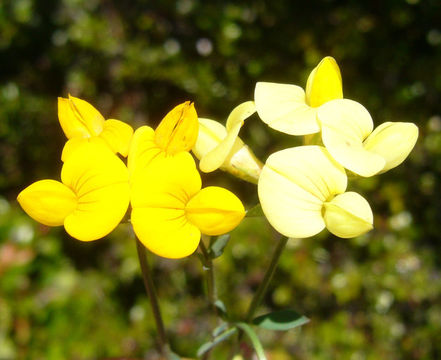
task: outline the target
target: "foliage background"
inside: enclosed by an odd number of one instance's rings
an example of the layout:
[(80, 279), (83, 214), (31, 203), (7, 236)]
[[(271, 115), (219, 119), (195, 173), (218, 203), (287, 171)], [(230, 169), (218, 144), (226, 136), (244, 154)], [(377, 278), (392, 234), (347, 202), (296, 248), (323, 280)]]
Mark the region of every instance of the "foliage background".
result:
[[(352, 183), (370, 202), (375, 214), (375, 231), (353, 240), (340, 240), (324, 232), (313, 239), (289, 242), (261, 311), (291, 307), (311, 318), (311, 322), (298, 330), (281, 334), (258, 330), (271, 359), (433, 359), (441, 357), (440, 173), (441, 169), (441, 4), (438, 0), (326, 1), (295, 2), (286, 0), (268, 1), (205, 2), (200, 0), (157, 1), (67, 0), (2, 0), (0, 4), (0, 359), (86, 359), (119, 356), (142, 357), (153, 353), (154, 325), (139, 273), (134, 243), (124, 225), (101, 242), (81, 243), (68, 237), (62, 229), (50, 229), (36, 224), (19, 209), (14, 198), (22, 188), (39, 179), (60, 177), (60, 152), (65, 140), (57, 120), (56, 98), (70, 93), (90, 101), (108, 118), (118, 118), (137, 127), (146, 123), (154, 127), (169, 109), (188, 98), (195, 101), (199, 115), (224, 121), (230, 110), (240, 102), (252, 99), (255, 83), (260, 80), (304, 85), (308, 74), (323, 56), (334, 55), (342, 70), (345, 96), (365, 104), (377, 125), (385, 121), (410, 121), (418, 124), (421, 138), (407, 162), (386, 174)], [(193, 357), (198, 346), (207, 339), (214, 320), (206, 316), (201, 266), (196, 256), (174, 262), (150, 256), (172, 345), (181, 354)], [(233, 316), (240, 318), (261, 278), (274, 242), (269, 228), (263, 219), (247, 219), (234, 233), (224, 255), (215, 261), (220, 296)], [(255, 116), (249, 120), (241, 135), (263, 160), (273, 151), (296, 145), (298, 140), (269, 130)], [(218, 172), (204, 177), (204, 184), (221, 184), (237, 192), (249, 207), (257, 202), (255, 187)], [(227, 347), (217, 351), (216, 358), (227, 358)]]

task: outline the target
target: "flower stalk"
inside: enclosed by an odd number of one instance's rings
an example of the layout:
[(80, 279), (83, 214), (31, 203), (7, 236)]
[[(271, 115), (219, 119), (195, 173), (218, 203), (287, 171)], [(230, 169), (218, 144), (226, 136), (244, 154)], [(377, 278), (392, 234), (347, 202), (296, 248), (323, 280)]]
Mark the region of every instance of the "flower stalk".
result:
[(278, 263), (281, 255), (285, 247), (289, 237), (280, 236), (276, 247), (273, 254), (269, 265), (266, 271), (263, 279), (254, 295), (249, 307), (245, 320), (247, 323), (251, 321), (257, 309), (261, 303), (276, 269)]
[(217, 315), (217, 309), (215, 305), (215, 302), (217, 298), (217, 293), (215, 283), (214, 273), (213, 266), (213, 262), (204, 243), (204, 238), (207, 236), (203, 236), (199, 244), (200, 249), (203, 257), (203, 263), (204, 269), (207, 274), (206, 281), (207, 279), (207, 295), (210, 306), (215, 314)]
[(136, 242), (137, 252), (142, 274), (145, 288), (150, 302), (158, 333), (159, 346), (159, 350), (160, 354), (166, 358), (168, 358), (169, 348), (165, 330), (162, 318), (156, 291), (151, 275), (148, 264), (145, 248), (135, 235)]

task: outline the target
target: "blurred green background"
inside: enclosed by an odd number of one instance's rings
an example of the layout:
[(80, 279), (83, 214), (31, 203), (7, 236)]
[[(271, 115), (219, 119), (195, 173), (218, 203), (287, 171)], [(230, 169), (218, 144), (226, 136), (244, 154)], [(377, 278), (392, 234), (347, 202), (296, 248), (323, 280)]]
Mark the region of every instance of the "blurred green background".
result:
[[(34, 181), (46, 178), (58, 179), (61, 166), (60, 155), (65, 139), (57, 120), (57, 97), (70, 93), (94, 104), (108, 118), (117, 118), (137, 127), (146, 123), (154, 127), (171, 108), (184, 100), (193, 100), (200, 115), (224, 122), (231, 108), (252, 98), (256, 81), (269, 81), (305, 85), (309, 72), (326, 54), (335, 57), (342, 71), (345, 97), (361, 102), (370, 110), (376, 125), (386, 121), (409, 121), (418, 124), (421, 133), (416, 147), (404, 164), (381, 176), (352, 182), (352, 187), (368, 199), (375, 214), (375, 229), (362, 237), (344, 241), (325, 232), (311, 239), (289, 242), (260, 312), (290, 307), (312, 319), (302, 328), (284, 333), (257, 330), (271, 359), (441, 359), (441, 208), (440, 204), (441, 138), (441, 2), (437, 0), (332, 1), (237, 1), (233, 2), (190, 0), (167, 1), (65, 0), (1, 0), (0, 11), (0, 359), (88, 359), (122, 356), (140, 357), (154, 355), (155, 328), (141, 280), (134, 242), (125, 224), (103, 240), (84, 244), (67, 236), (63, 229), (40, 226), (19, 209), (15, 198), (19, 191)], [(150, 255), (166, 324), (173, 348), (182, 355), (194, 356), (198, 346), (208, 339), (214, 318), (208, 317), (200, 262), (196, 256), (181, 260), (166, 260)], [(247, 218), (234, 233), (224, 255), (215, 261), (220, 296), (234, 318), (243, 316), (275, 244), (266, 221)], [(254, 114), (240, 134), (263, 161), (271, 152), (298, 144), (298, 139), (269, 130)], [(203, 177), (204, 184), (221, 184), (235, 191), (250, 208), (257, 202), (256, 187), (218, 172)], [(228, 344), (215, 352), (215, 359), (227, 358)]]

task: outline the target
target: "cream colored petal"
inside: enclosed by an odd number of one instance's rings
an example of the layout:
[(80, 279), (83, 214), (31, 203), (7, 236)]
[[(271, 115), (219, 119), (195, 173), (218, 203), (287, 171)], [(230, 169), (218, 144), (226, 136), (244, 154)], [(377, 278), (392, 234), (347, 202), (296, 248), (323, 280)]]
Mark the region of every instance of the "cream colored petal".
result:
[(216, 121), (209, 119), (203, 118), (199, 118), (199, 131), (197, 140), (194, 147), (193, 147), (192, 151), (199, 160), (208, 153), (217, 147), (222, 140), (227, 137), (227, 131), (224, 125)]
[(418, 137), (418, 128), (414, 123), (396, 122), (386, 122), (377, 127), (368, 138), (364, 141), (364, 148), (372, 153), (380, 155), (387, 162), (380, 172), (381, 174), (401, 164), (407, 157), (414, 147)]
[(64, 224), (67, 232), (72, 236), (83, 241), (95, 240), (108, 234), (118, 225), (127, 210), (130, 197), (130, 191), (128, 181), (128, 171), (124, 164), (107, 146), (92, 142), (88, 142), (79, 147), (68, 157), (63, 166), (61, 174), (62, 182), (76, 194), (78, 201), (78, 205), (74, 212), (67, 216)]
[(154, 159), (161, 159), (167, 156), (166, 154), (162, 149), (157, 146), (154, 139), (155, 133), (153, 129), (147, 126), (142, 126), (135, 131), (131, 141), (127, 164), (131, 183), (138, 175), (138, 173), (143, 173)]
[(127, 157), (133, 133), (133, 130), (131, 126), (121, 121), (113, 119), (109, 119), (104, 122), (103, 129), (99, 136), (101, 138), (104, 140), (114, 153), (120, 153), (122, 156)]
[(287, 236), (303, 238), (315, 235), (325, 227), (321, 212), (323, 203), (332, 196), (345, 191), (347, 184), (347, 178), (343, 168), (332, 159), (325, 148), (317, 146), (303, 146), (283, 150), (273, 154), (269, 157), (260, 176), (258, 186), (258, 192), (263, 211), (271, 224), (281, 233)]
[(343, 99), (330, 101), (318, 108), (317, 117), (320, 123), (322, 130), (322, 139), (324, 144), (331, 155), (341, 164), (346, 168), (361, 176), (371, 176), (377, 173), (384, 167), (385, 163), (384, 159), (380, 156), (365, 149), (362, 143), (372, 131), (373, 127), (373, 122), (371, 117), (367, 110), (360, 104), (351, 100)]
[(241, 222), (245, 215), (245, 210), (243, 205), (236, 195), (226, 189), (219, 187), (211, 186), (203, 189), (190, 199), (186, 206), (185, 210), (187, 218), (190, 222), (199, 228), (203, 234), (210, 235), (219, 235), (230, 232)]
[(35, 220), (45, 225), (52, 226), (58, 226), (63, 225), (66, 217), (74, 211), (77, 205), (77, 200), (74, 192), (65, 185), (57, 181), (51, 180), (41, 180), (32, 184), (19, 193), (17, 198), (18, 202), (26, 213)]
[(255, 102), (251, 101), (246, 102), (242, 103), (234, 108), (231, 112), (227, 119), (226, 124), (226, 128), (228, 132), (235, 128), (238, 123), (242, 126), (245, 120), (256, 112)]
[(373, 227), (373, 214), (368, 202), (360, 195), (354, 192), (347, 192), (336, 196), (333, 200), (324, 204), (324, 217), (326, 226), (331, 233), (342, 238), (350, 238), (355, 237), (370, 231)]
[(133, 208), (147, 207), (184, 209), (185, 205), (201, 188), (201, 179), (192, 156), (186, 152), (182, 152), (172, 157), (168, 157), (155, 161), (134, 179), (132, 186), (132, 194), (131, 203)]
[(201, 234), (199, 229), (188, 221), (186, 217), (183, 209), (147, 208), (133, 208), (131, 216), (131, 220), (135, 233), (139, 239), (149, 250), (157, 255), (167, 258), (177, 259), (191, 255), (197, 248), (200, 240)]
[(273, 129), (292, 135), (304, 135), (318, 132), (320, 129), (316, 117), (316, 110), (308, 106), (305, 99), (305, 93), (302, 88), (294, 85), (283, 84), (264, 82), (257, 82), (255, 90), (255, 101), (256, 109), (260, 118)]
[(340, 70), (334, 58), (328, 56), (323, 59), (311, 73), (308, 78), (305, 93), (306, 91), (306, 103), (312, 107), (318, 107), (331, 100), (343, 98), (342, 81)]

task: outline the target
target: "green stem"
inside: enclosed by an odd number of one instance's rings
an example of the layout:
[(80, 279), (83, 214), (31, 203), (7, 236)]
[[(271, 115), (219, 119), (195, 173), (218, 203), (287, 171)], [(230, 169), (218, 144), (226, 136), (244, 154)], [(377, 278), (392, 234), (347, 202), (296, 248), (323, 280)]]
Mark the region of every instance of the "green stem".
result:
[(138, 257), (139, 261), (143, 278), (145, 288), (149, 299), (154, 317), (159, 338), (159, 348), (160, 354), (166, 358), (168, 358), (169, 347), (163, 322), (160, 309), (155, 287), (152, 279), (148, 264), (145, 248), (135, 235)]
[(249, 323), (252, 319), (265, 294), (269, 284), (273, 276), (279, 260), (282, 253), (286, 245), (288, 238), (281, 236), (278, 241), (277, 245), (272, 256), (271, 261), (267, 269), (263, 279), (254, 295), (248, 310), (245, 320), (246, 323)]
[(217, 309), (215, 305), (215, 302), (217, 298), (217, 293), (215, 284), (215, 280), (213, 266), (213, 262), (204, 243), (204, 235), (199, 244), (200, 249), (204, 259), (204, 266), (207, 273), (207, 292), (208, 300), (215, 314), (217, 315)]

